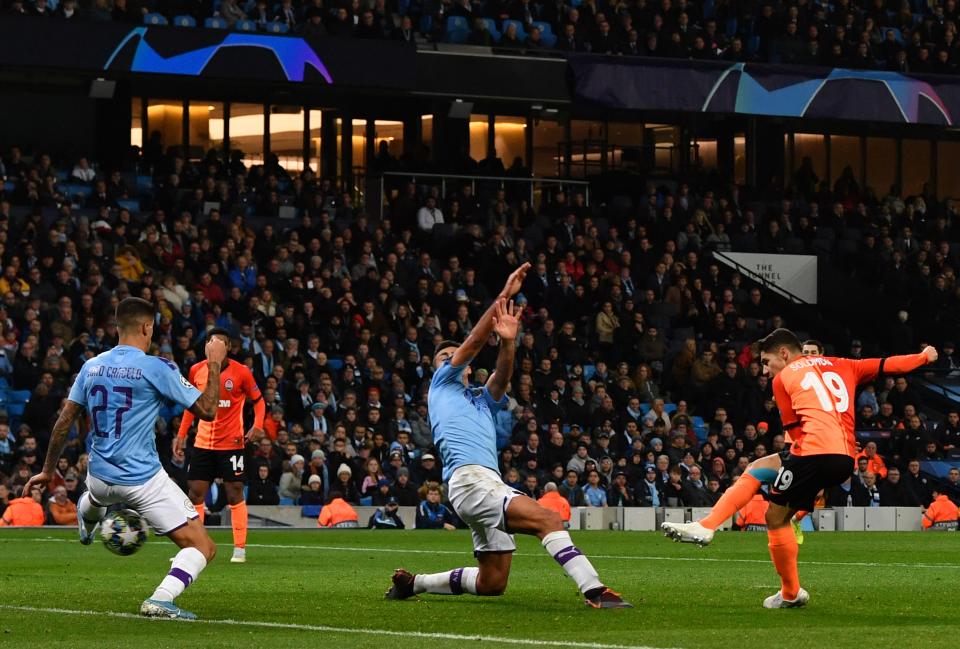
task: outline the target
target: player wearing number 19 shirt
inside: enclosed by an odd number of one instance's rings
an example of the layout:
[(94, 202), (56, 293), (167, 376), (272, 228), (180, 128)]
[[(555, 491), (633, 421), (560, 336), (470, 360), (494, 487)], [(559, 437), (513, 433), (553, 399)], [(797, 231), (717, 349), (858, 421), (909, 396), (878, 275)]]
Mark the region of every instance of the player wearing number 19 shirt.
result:
[[(246, 365), (227, 359), (222, 365), (220, 375), (220, 396), (217, 415), (213, 421), (199, 421), (187, 471), (191, 502), (196, 506), (202, 524), (204, 520), (204, 499), (211, 483), (218, 477), (223, 480), (231, 516), (234, 545), (231, 563), (243, 563), (247, 560), (245, 550), (248, 522), (248, 514), (243, 492), (245, 477), (243, 412), (247, 397), (253, 402), (255, 416), (250, 438), (263, 435), (263, 422), (265, 414), (265, 404), (251, 371)], [(183, 446), (194, 419), (189, 411), (185, 410), (173, 449), (174, 456), (182, 457)], [(194, 365), (189, 372), (189, 382), (202, 390), (206, 386), (209, 378), (208, 361), (204, 360)], [(231, 335), (226, 329), (214, 328), (207, 336), (220, 338), (228, 348), (231, 342)]]
[[(187, 497), (162, 469), (155, 446), (155, 424), (161, 406), (166, 402), (176, 403), (207, 420), (214, 419), (219, 393), (219, 381), (201, 391), (188, 382), (173, 363), (145, 353), (151, 344), (156, 314), (153, 304), (138, 298), (127, 298), (118, 305), (116, 316), (120, 337), (116, 347), (85, 362), (54, 425), (44, 469), (27, 483), (25, 490), (49, 482), (74, 422), (85, 410), (89, 415), (92, 440), (86, 491), (78, 502), (78, 521), (81, 543), (88, 545), (94, 540), (96, 528), (110, 504), (123, 503), (136, 511), (161, 535), (166, 535), (180, 548), (167, 575), (149, 598), (142, 603), (140, 613), (145, 616), (192, 619), (196, 616), (177, 607), (173, 600), (198, 577), (215, 554), (215, 545), (198, 521), (195, 508)], [(207, 358), (218, 367), (227, 354), (222, 341), (210, 341), (205, 348)]]
[(773, 377), (772, 388), (785, 430), (789, 431), (794, 441), (770, 489), (770, 507), (767, 513), (769, 547), (771, 558), (781, 578), (781, 589), (763, 602), (764, 608), (786, 608), (806, 605), (810, 595), (800, 587), (797, 565), (798, 544), (789, 523), (797, 510), (811, 510), (815, 499), (820, 490), (838, 486), (851, 476), (857, 451), (855, 435), (855, 398), (857, 385), (882, 373), (886, 364), (894, 365), (890, 371), (903, 371), (901, 364), (916, 367), (936, 358), (936, 351), (929, 347), (919, 354), (893, 359), (857, 360), (817, 356), (802, 356), (799, 339), (789, 330), (777, 329), (758, 343), (762, 366)]

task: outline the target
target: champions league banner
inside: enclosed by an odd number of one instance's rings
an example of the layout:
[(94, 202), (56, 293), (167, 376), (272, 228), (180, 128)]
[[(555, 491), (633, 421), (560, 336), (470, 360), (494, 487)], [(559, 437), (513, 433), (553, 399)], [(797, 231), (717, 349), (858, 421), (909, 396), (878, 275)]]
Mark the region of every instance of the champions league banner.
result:
[(577, 55), (569, 58), (575, 99), (611, 108), (646, 110), (747, 114), (768, 116), (878, 121), (951, 126), (960, 120), (960, 78), (935, 75), (908, 75), (895, 72), (836, 69), (779, 65)]

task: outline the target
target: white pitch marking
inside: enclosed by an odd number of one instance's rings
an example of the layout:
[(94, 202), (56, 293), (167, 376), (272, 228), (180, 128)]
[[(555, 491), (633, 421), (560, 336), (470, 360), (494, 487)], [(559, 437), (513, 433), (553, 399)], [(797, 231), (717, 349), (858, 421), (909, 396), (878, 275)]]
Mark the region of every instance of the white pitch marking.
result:
[[(527, 639), (493, 636), (458, 634), (366, 628), (351, 628), (290, 623), (225, 619), (201, 619), (193, 621), (180, 621), (185, 623), (253, 627), (361, 635), (432, 639), (440, 640), (477, 641), (511, 645), (568, 647), (574, 649), (656, 649), (648, 646), (611, 644), (559, 640)], [(56, 608), (9, 605), (0, 605), (0, 610), (55, 614), (144, 620), (148, 619), (132, 613), (105, 611), (79, 610)], [(151, 618), (152, 623), (163, 622)]]

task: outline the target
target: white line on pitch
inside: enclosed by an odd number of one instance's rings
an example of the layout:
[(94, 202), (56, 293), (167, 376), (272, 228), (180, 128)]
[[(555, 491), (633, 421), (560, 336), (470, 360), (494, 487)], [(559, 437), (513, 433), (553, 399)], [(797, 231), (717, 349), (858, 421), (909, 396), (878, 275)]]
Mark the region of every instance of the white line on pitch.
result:
[[(493, 636), (444, 633), (365, 628), (351, 628), (290, 623), (225, 619), (201, 619), (187, 623), (233, 626), (239, 626), (360, 635), (401, 637), (406, 638), (412, 637), (439, 640), (476, 641), (493, 643), (530, 646), (548, 646), (567, 647), (577, 649), (655, 649), (647, 646), (611, 644), (559, 640), (527, 639)], [(121, 612), (81, 610), (11, 605), (0, 605), (0, 610), (5, 610), (38, 613), (131, 619), (146, 619), (134, 614)]]
[[(248, 543), (246, 547), (255, 548), (314, 550), (320, 551), (408, 554), (453, 555), (464, 556), (469, 555), (470, 551), (409, 549), (386, 547), (367, 547), (284, 544), (254, 544)], [(769, 559), (753, 559), (710, 557), (692, 557), (629, 555), (613, 555), (584, 553), (591, 559), (614, 560), (660, 561), (731, 563), (748, 563), (769, 565)], [(799, 560), (800, 565), (813, 566), (823, 566), (880, 568), (893, 567), (931, 569), (960, 569), (960, 564), (902, 563), (809, 561)], [(31, 539), (22, 538), (4, 539), (0, 533), (0, 542), (73, 542), (68, 539), (51, 538)], [(550, 558), (546, 553), (533, 553), (517, 552), (513, 556), (541, 558)], [(165, 541), (153, 541), (149, 543), (167, 544)]]

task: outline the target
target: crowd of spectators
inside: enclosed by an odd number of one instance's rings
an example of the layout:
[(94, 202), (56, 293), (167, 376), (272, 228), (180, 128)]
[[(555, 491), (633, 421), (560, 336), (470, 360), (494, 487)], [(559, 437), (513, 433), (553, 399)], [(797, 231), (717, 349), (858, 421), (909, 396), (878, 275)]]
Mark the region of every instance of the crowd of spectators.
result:
[(304, 35), (396, 40), (413, 44), (419, 40), (463, 42), (537, 54), (548, 51), (735, 61), (765, 61), (906, 72), (956, 73), (960, 55), (957, 36), (958, 10), (957, 0), (837, 0), (834, 4), (800, 0), (784, 2), (740, 3), (727, 0), (598, 0), (343, 0), (339, 2), (320, 0), (85, 0), (4, 0), (7, 14), (61, 18), (65, 20), (115, 21), (141, 23), (149, 13), (172, 23), (180, 15), (199, 25), (214, 17), (225, 27), (291, 32)]
[[(533, 266), (519, 296), (523, 327), (507, 408), (496, 421), (502, 473), (507, 484), (535, 498), (555, 491), (572, 506), (709, 506), (752, 459), (783, 449), (782, 429), (768, 383), (748, 344), (784, 322), (776, 298), (710, 258), (720, 248), (777, 250), (777, 225), (802, 240), (804, 229), (859, 228), (884, 279), (945, 296), (945, 311), (957, 306), (952, 235), (959, 226), (952, 202), (919, 197), (868, 202), (845, 183), (784, 202), (772, 214), (754, 213), (737, 190), (651, 187), (645, 201), (626, 214), (587, 204), (584, 195), (553, 194), (537, 208), (499, 188), (475, 196), (468, 184), (442, 196), (437, 188), (409, 186), (398, 192), (382, 220), (374, 219), (309, 171), (292, 177), (277, 166), (247, 169), (236, 159), (221, 162), (213, 151), (200, 165), (157, 153), (157, 181), (176, 179), (181, 190), (143, 198), (142, 213), (116, 207), (116, 197), (131, 193), (120, 176), (81, 159), (62, 168), (95, 188), (103, 203), (82, 209), (37, 200), (62, 172), (47, 154), (25, 158), (16, 148), (3, 157), (3, 174), (15, 187), (0, 199), (0, 376), (10, 391), (30, 394), (24, 410), (0, 417), (0, 509), (5, 509), (43, 460), (53, 420), (81, 363), (116, 343), (112, 313), (119, 299), (135, 294), (157, 305), (155, 352), (188, 372), (212, 327), (225, 327), (235, 334), (231, 357), (250, 366), (267, 402), (266, 438), (248, 446), (248, 503), (320, 505), (336, 494), (349, 504), (418, 506), (418, 524), (443, 528), (459, 524), (442, 502), (440, 458), (433, 446), (426, 396), (438, 341), (465, 338), (512, 268), (528, 260)], [(856, 400), (860, 429), (894, 432), (864, 450), (865, 458), (846, 488), (827, 495), (829, 503), (928, 504), (933, 488), (917, 461), (960, 456), (960, 419), (929, 417), (909, 377), (867, 385)], [(76, 429), (47, 493), (26, 494), (16, 505), (55, 521), (66, 520), (85, 483), (87, 439)], [(299, 220), (251, 219), (230, 199), (262, 200), (281, 174), (304, 200)], [(186, 476), (169, 451), (180, 413), (169, 409), (156, 423), (157, 445), (166, 469), (181, 482)], [(496, 358), (497, 342), (492, 336), (475, 361), (477, 383), (484, 381)], [(952, 371), (958, 363), (952, 343), (930, 339), (941, 348), (940, 365)], [(222, 207), (203, 214), (203, 201), (216, 194)], [(222, 507), (223, 490), (214, 488), (208, 509)], [(863, 348), (856, 342), (835, 352), (858, 357)], [(957, 493), (960, 472), (944, 487)], [(903, 343), (913, 352), (924, 339)]]

